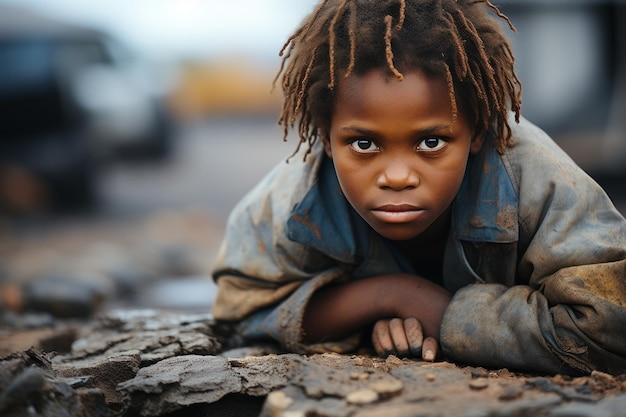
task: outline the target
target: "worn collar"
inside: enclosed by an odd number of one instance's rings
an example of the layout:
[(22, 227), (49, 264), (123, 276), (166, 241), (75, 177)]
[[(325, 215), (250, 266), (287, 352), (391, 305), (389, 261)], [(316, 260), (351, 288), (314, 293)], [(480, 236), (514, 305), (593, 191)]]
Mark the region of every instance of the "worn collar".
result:
[(462, 184), (453, 206), (453, 215), (455, 232), (457, 239), (475, 242), (510, 243), (517, 241), (519, 235), (518, 212), (518, 199), (516, 191), (505, 167), (503, 159), (492, 144), (492, 140), (487, 139), (481, 152), (470, 157)]
[[(340, 188), (332, 162), (325, 154), (317, 156), (322, 160), (310, 174), (316, 175), (317, 179), (300, 203), (295, 206), (287, 223), (287, 236), (292, 240), (313, 248), (341, 262), (355, 263), (366, 256), (371, 232), (369, 225), (354, 211), (345, 198)], [(455, 236), (461, 240), (476, 242), (510, 243), (518, 240), (518, 223), (517, 194), (508, 175), (501, 157), (494, 148), (486, 142), (482, 151), (470, 158), (462, 184), (453, 206), (453, 225)]]

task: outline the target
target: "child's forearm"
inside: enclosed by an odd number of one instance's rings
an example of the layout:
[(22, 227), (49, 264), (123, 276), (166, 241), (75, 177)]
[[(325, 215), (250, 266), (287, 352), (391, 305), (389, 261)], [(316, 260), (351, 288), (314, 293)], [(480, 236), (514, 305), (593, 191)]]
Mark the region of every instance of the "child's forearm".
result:
[(313, 343), (328, 340), (335, 340), (354, 334), (364, 327), (384, 318), (402, 318), (415, 317), (420, 321), (425, 335), (439, 339), (439, 330), (444, 312), (451, 298), (450, 294), (443, 288), (425, 279), (407, 274), (396, 274), (366, 278), (321, 290), (312, 297), (305, 311), (303, 322), (303, 328), (306, 341)]

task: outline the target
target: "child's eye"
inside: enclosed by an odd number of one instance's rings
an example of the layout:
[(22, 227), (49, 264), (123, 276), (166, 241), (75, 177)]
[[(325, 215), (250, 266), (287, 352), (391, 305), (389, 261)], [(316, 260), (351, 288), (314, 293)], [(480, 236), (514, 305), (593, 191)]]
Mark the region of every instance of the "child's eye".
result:
[(356, 139), (349, 144), (356, 151), (362, 153), (370, 153), (377, 152), (381, 149), (371, 140), (367, 139)]
[(442, 138), (434, 137), (429, 137), (422, 140), (417, 146), (417, 150), (419, 151), (432, 152), (437, 151), (441, 149), (447, 145), (447, 141), (443, 140)]

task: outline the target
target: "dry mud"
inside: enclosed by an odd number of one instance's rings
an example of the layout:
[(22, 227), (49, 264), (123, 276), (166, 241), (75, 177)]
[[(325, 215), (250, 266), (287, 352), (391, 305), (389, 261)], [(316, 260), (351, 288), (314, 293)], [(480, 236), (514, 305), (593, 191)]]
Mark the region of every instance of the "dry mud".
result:
[[(212, 259), (219, 243), (219, 225), (200, 211), (159, 213), (132, 224), (101, 223), (85, 229), (85, 224), (23, 234), (0, 233), (0, 293), (5, 309), (0, 304), (0, 417), (93, 417), (190, 416), (337, 417), (350, 416), (541, 417), (626, 416), (626, 375), (609, 375), (597, 372), (579, 378), (523, 374), (504, 369), (485, 369), (444, 362), (430, 363), (393, 357), (382, 359), (361, 351), (358, 355), (325, 354), (306, 356), (281, 352), (274, 346), (243, 346), (231, 331), (214, 323), (205, 305), (196, 305), (194, 312), (163, 308), (155, 288), (162, 288), (169, 303), (175, 298), (168, 284), (187, 285), (188, 291), (177, 291), (188, 308), (194, 294), (206, 294)], [(24, 313), (12, 313), (11, 307)]]
[(0, 416), (92, 416), (101, 417), (124, 416), (321, 416), (336, 417), (359, 416), (445, 416), (449, 417), (508, 416), (623, 416), (626, 408), (626, 376), (614, 376), (597, 372), (578, 378), (521, 374), (504, 369), (494, 370), (456, 365), (448, 362), (429, 363), (392, 356), (385, 359), (364, 354), (354, 355), (320, 354), (306, 356), (280, 352), (273, 346), (237, 347), (238, 341), (225, 329), (217, 326), (207, 314), (125, 309), (109, 311), (86, 323), (63, 323), (42, 332), (15, 331), (3, 334), (2, 343), (13, 341), (12, 348), (31, 344), (31, 348), (6, 354), (0, 360)]

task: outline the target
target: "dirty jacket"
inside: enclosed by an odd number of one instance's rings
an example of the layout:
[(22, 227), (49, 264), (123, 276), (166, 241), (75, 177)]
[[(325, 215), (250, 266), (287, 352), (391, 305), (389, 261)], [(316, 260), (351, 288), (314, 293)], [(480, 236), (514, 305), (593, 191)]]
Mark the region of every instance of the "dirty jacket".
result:
[[(440, 341), (443, 353), (454, 361), (492, 368), (507, 368), (552, 373), (587, 372), (598, 370), (614, 373), (626, 372), (626, 222), (602, 189), (542, 131), (523, 118), (519, 125), (513, 124), (514, 145), (500, 156), (488, 139), (479, 154), (471, 156), (462, 185), (452, 207), (452, 220), (443, 265), (443, 285), (454, 295), (443, 317)], [(357, 215), (343, 196), (330, 160), (319, 144), (304, 162), (298, 156), (275, 167), (232, 211), (214, 271), (218, 291), (213, 310), (216, 319), (237, 322), (242, 336), (252, 339), (272, 338), (291, 351), (305, 353), (322, 350), (346, 351), (356, 346), (348, 339), (334, 344), (304, 345), (301, 322), (308, 300), (320, 287), (365, 277), (400, 272), (413, 273), (411, 263)]]

